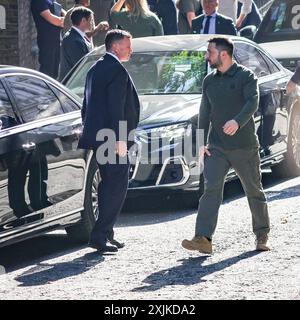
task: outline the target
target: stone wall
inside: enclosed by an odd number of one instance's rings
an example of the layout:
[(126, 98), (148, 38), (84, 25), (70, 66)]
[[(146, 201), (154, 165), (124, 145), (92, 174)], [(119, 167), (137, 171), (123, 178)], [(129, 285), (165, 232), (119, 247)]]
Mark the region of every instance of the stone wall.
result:
[(18, 0), (0, 0), (0, 26), (1, 24), (0, 33), (0, 64), (4, 64), (19, 65), (19, 58), (18, 35)]

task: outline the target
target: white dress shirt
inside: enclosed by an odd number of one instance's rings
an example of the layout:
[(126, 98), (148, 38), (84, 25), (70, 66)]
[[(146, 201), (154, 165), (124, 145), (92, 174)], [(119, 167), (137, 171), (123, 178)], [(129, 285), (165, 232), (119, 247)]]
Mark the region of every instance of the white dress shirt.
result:
[[(216, 32), (216, 13), (214, 13), (213, 15), (212, 13), (209, 23), (209, 29), (208, 34), (215, 34)], [(205, 15), (205, 17), (203, 21), (202, 28), (200, 33), (203, 34), (205, 26), (206, 21), (207, 19), (207, 15)]]
[(253, 0), (219, 0), (219, 3), (218, 12), (223, 15), (230, 17), (234, 22), (236, 25), (237, 15), (237, 11), (238, 1), (242, 3), (241, 13), (246, 15), (251, 12)]

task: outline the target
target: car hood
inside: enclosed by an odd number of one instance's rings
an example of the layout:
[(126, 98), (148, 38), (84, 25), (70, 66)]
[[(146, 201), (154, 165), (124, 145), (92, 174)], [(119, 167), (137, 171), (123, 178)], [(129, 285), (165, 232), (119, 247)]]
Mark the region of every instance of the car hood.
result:
[(198, 114), (201, 98), (200, 94), (180, 94), (176, 95), (145, 95), (139, 96), (141, 104), (141, 111), (139, 127), (143, 127), (145, 128), (150, 127), (161, 126), (173, 123), (187, 121), (194, 117)]
[(259, 45), (270, 54), (277, 59), (289, 59), (300, 58), (300, 40), (290, 40), (288, 41), (272, 42), (260, 43)]

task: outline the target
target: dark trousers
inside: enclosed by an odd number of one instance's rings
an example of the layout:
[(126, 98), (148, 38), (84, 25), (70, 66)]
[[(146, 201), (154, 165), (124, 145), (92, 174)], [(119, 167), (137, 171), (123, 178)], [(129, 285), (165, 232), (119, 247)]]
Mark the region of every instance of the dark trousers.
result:
[(211, 156), (205, 156), (204, 174), (204, 192), (199, 202), (198, 212), (196, 226), (196, 235), (211, 238), (215, 230), (217, 223), (219, 208), (222, 202), (224, 185), (225, 178), (230, 168), (233, 167), (241, 182), (247, 198), (252, 215), (252, 219), (253, 231), (257, 237), (269, 233), (270, 229), (270, 225), (267, 204), (262, 185), (261, 180), (260, 161), (258, 148), (248, 149), (224, 150), (220, 148), (210, 148)]
[(127, 193), (129, 174), (129, 164), (108, 164), (102, 165), (98, 164), (100, 172), (101, 180), (98, 187), (98, 201), (99, 215), (91, 234), (90, 241), (101, 245), (105, 245), (108, 239), (113, 233), (113, 229), (121, 210)]
[(60, 57), (60, 44), (59, 42), (55, 43), (50, 43), (38, 42), (39, 52), (39, 61), (40, 67), (39, 71), (50, 76), (51, 77), (57, 80), (59, 67)]
[(48, 200), (47, 191), (48, 167), (46, 156), (37, 150), (32, 153), (28, 154), (25, 152), (20, 152), (12, 154), (11, 159), (9, 159), (8, 174), (8, 187), (9, 205), (18, 215), (26, 214), (27, 204), (25, 198), (25, 186), (28, 172), (29, 172), (28, 185), (28, 193), (31, 207), (35, 210), (43, 209)]

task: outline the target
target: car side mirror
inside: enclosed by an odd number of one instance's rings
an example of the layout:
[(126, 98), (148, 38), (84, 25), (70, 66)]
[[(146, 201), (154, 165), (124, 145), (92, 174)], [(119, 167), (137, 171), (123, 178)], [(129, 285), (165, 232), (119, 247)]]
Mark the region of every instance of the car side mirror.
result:
[(243, 28), (239, 31), (239, 35), (242, 37), (244, 37), (248, 39), (253, 40), (256, 32), (257, 31), (257, 27), (253, 25), (248, 25), (250, 26), (247, 26)]

